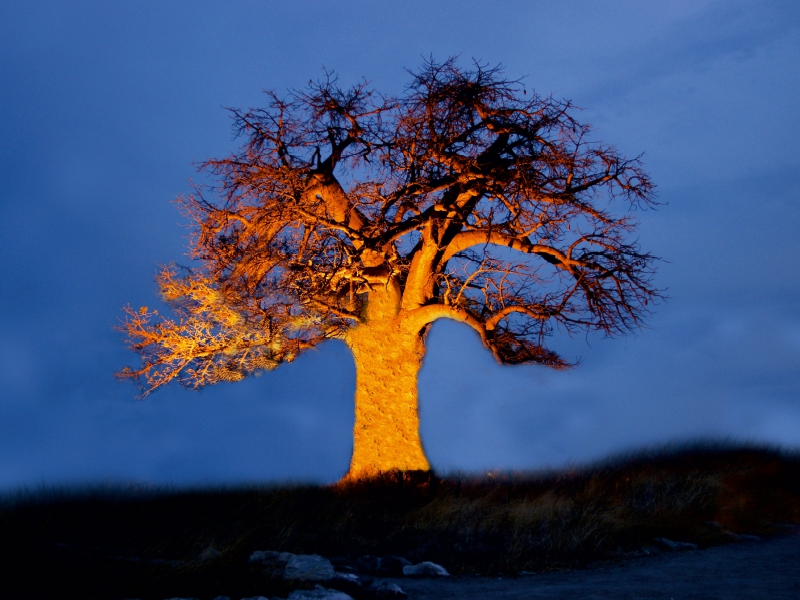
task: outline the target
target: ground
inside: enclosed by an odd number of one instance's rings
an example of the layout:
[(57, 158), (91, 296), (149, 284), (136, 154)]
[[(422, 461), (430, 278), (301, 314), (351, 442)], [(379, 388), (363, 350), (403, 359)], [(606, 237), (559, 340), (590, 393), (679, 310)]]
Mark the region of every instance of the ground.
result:
[(624, 564), (585, 570), (563, 571), (513, 578), (463, 577), (446, 580), (391, 580), (400, 584), (412, 600), (457, 598), (463, 600), (514, 600), (579, 598), (583, 600), (600, 599), (635, 599), (673, 600), (690, 598), (695, 600), (780, 599), (798, 600), (800, 594), (800, 530), (796, 530), (792, 535), (768, 541), (736, 543), (707, 549), (662, 554), (658, 556), (642, 558)]

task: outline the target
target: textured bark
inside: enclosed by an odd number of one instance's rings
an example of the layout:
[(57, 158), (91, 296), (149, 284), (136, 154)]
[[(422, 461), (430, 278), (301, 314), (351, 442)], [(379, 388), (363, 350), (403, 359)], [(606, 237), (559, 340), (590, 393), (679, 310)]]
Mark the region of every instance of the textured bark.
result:
[(425, 456), (419, 432), (417, 380), (424, 354), (424, 341), (418, 328), (410, 326), (398, 311), (400, 299), (399, 289), (389, 287), (371, 292), (365, 321), (348, 333), (346, 340), (354, 356), (356, 371), (354, 446), (348, 478), (358, 479), (391, 470), (429, 470), (430, 466)]

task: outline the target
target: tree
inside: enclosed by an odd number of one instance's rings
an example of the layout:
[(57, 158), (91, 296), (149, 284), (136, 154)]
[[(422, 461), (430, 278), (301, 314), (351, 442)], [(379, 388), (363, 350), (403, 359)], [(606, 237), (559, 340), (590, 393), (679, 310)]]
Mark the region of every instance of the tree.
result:
[(382, 97), (364, 83), (343, 90), (332, 75), (284, 98), (270, 91), (267, 109), (232, 110), (236, 130), (245, 143), (238, 153), (202, 164), (218, 181), (178, 200), (193, 225), (191, 256), (202, 266), (191, 269), (164, 268), (158, 279), (163, 298), (177, 313), (173, 321), (143, 307), (138, 312), (129, 307), (123, 327), (130, 347), (143, 356), (140, 369), (125, 368), (118, 376), (139, 380), (145, 394), (175, 379), (190, 388), (240, 379), (251, 373), (274, 368), (327, 339), (343, 339), (354, 355), (356, 370), (354, 446), (349, 477), (362, 477), (386, 470), (429, 470), (419, 435), (416, 377), (423, 359), (425, 334), (435, 319), (448, 318), (468, 324), (501, 364), (535, 363), (560, 368), (570, 364), (544, 344), (553, 328), (620, 334), (639, 326), (658, 290), (651, 286), (654, 258), (628, 239), (638, 224), (628, 215), (616, 216), (610, 211), (616, 199), (631, 208), (654, 205), (653, 187), (638, 158), (625, 160), (613, 147), (590, 140), (590, 127), (575, 120), (571, 103), (528, 94), (520, 82), (506, 79), (500, 68), (477, 64), (466, 70), (452, 60), (424, 63), (400, 98)]

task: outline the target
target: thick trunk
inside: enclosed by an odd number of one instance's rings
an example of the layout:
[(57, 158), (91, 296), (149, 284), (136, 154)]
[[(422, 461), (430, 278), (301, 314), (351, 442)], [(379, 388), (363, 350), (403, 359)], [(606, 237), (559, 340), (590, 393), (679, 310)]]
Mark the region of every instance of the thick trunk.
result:
[(418, 331), (409, 329), (398, 314), (399, 298), (387, 290), (379, 295), (371, 293), (367, 320), (349, 332), (347, 342), (354, 356), (356, 368), (354, 447), (348, 478), (357, 479), (392, 470), (429, 470), (429, 464), (425, 456), (419, 434), (417, 379), (424, 353), (424, 342)]

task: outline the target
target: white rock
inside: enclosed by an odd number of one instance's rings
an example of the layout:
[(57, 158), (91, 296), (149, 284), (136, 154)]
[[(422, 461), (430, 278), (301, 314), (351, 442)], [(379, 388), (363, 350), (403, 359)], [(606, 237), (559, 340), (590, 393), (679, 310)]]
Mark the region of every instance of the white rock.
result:
[(334, 568), (330, 561), (326, 558), (318, 555), (292, 555), (287, 562), (283, 575), (283, 579), (289, 579), (303, 581), (327, 581), (333, 578), (335, 573)]
[(312, 590), (295, 590), (288, 596), (288, 600), (353, 600), (352, 597), (340, 591), (327, 589), (318, 585)]
[(449, 574), (444, 567), (430, 561), (426, 561), (415, 565), (407, 566), (403, 567), (403, 573), (405, 576), (428, 577), (449, 576)]
[(336, 572), (332, 580), (346, 582), (358, 586), (363, 585), (358, 575), (352, 573), (348, 573)]

